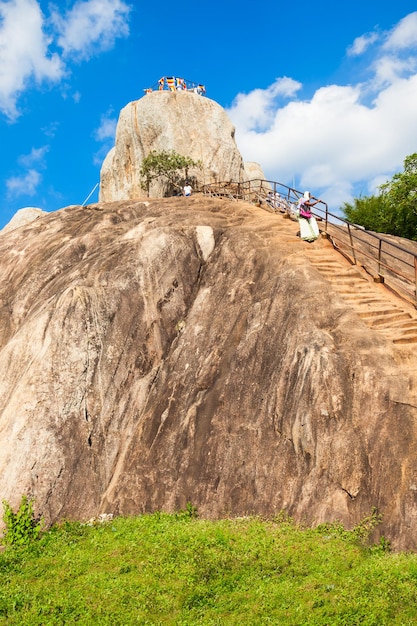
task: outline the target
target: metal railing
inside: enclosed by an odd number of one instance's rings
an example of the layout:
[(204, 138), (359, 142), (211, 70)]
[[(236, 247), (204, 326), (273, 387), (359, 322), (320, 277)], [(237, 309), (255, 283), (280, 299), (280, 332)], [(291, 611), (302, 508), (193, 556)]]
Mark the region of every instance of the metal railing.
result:
[(296, 206), (301, 193), (296, 190), (277, 182), (260, 179), (241, 182), (220, 182), (208, 184), (203, 186), (203, 194), (219, 197), (225, 197), (237, 200), (242, 200), (250, 202), (259, 202), (266, 203), (272, 210), (281, 208), (289, 209), (292, 205)]
[[(410, 250), (395, 241), (394, 237), (369, 231), (329, 211), (327, 203), (315, 197), (311, 198), (318, 201), (313, 210), (313, 214), (321, 222), (320, 229), (330, 240), (334, 248), (344, 255), (352, 264), (361, 266), (378, 282), (384, 283), (390, 289), (417, 307), (417, 242), (410, 242)], [(243, 182), (220, 182), (204, 185), (202, 191), (206, 195), (256, 203), (274, 212), (286, 213), (293, 219), (297, 218), (296, 206), (303, 193), (279, 182), (256, 179)]]

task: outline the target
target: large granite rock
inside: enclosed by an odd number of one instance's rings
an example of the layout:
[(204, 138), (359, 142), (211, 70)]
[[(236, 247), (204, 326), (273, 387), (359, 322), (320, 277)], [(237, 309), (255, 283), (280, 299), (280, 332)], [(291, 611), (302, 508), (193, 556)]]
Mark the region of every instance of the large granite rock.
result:
[(18, 505), (22, 493), (35, 495), (37, 508), (50, 523), (62, 517), (87, 519), (99, 513), (132, 514), (159, 509), (179, 509), (191, 501), (203, 516), (273, 514), (282, 510), (309, 523), (337, 520), (356, 525), (375, 506), (384, 514), (381, 530), (400, 548), (416, 548), (417, 488), (417, 377), (415, 353), (406, 345), (396, 344), (384, 333), (370, 330), (310, 262), (310, 252), (327, 245), (321, 239), (310, 246), (296, 237), (297, 223), (246, 204), (194, 197), (71, 207), (47, 215), (0, 237), (0, 497)]
[[(143, 159), (153, 150), (157, 152), (174, 150), (181, 155), (191, 157), (195, 162), (200, 161), (203, 165), (201, 169), (191, 168), (188, 175), (197, 179), (198, 186), (219, 181), (229, 181), (240, 182), (247, 179), (243, 160), (234, 138), (235, 130), (224, 109), (212, 100), (190, 92), (177, 92), (159, 91), (148, 94), (139, 100), (129, 104), (121, 110), (117, 126), (115, 147), (109, 152), (101, 168), (100, 183), (100, 201), (111, 201), (140, 198), (146, 195), (141, 186), (141, 179), (139, 173)], [(153, 182), (150, 188), (150, 197), (163, 197), (167, 192), (168, 188), (165, 182), (161, 180)], [(256, 177), (264, 176), (258, 164)]]
[(260, 164), (256, 162), (251, 162), (245, 161), (244, 166), (245, 176), (247, 180), (258, 180), (265, 181), (265, 176), (263, 172), (262, 168)]
[(29, 223), (37, 219), (42, 216), (48, 213), (39, 208), (35, 207), (25, 207), (17, 211), (12, 218), (0, 232), (1, 233), (5, 233), (20, 227)]

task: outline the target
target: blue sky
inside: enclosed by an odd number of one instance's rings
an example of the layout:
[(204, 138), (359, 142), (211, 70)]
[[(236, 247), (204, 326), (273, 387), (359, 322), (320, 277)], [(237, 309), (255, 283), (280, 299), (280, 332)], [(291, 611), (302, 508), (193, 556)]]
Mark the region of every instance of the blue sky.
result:
[[(112, 145), (119, 111), (128, 103), (143, 96), (143, 89), (154, 84), (162, 76), (176, 76), (205, 84), (208, 96), (225, 108), (236, 127), (236, 140), (244, 160), (260, 162), (267, 178), (308, 190), (327, 201), (334, 210), (355, 196), (369, 194), (402, 168), (404, 157), (417, 151), (417, 14), (415, 2), (403, 0), (387, 3), (374, 0), (352, 0), (348, 3), (267, 1), (246, 5), (236, 1), (130, 2), (126, 0), (95, 0), (48, 2), (33, 0), (0, 0), (0, 229), (5, 225), (19, 208), (33, 206), (48, 211), (83, 202), (99, 180), (101, 163)], [(96, 191), (89, 201), (97, 201)]]

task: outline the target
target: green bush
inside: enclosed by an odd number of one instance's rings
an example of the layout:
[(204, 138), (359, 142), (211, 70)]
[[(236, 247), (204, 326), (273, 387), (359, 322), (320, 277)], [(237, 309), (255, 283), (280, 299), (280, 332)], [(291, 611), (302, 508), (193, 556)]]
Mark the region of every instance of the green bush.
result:
[(34, 540), (38, 539), (41, 533), (43, 524), (43, 520), (35, 517), (33, 509), (34, 500), (29, 498), (23, 494), (19, 507), (15, 513), (7, 501), (3, 500), (3, 505), (4, 513), (3, 518), (6, 528), (4, 535), (4, 541), (6, 545), (26, 545)]
[(352, 203), (344, 203), (342, 210), (349, 221), (363, 226), (367, 229), (402, 237), (413, 240), (417, 240), (417, 152), (405, 158), (403, 171), (396, 174), (388, 181), (379, 187), (379, 194), (374, 196), (355, 198)]
[(384, 228), (390, 227), (387, 223), (387, 216), (384, 196), (380, 195), (368, 196), (355, 198), (352, 203), (344, 203), (342, 210), (346, 218), (352, 223), (362, 225), (365, 229), (383, 233)]

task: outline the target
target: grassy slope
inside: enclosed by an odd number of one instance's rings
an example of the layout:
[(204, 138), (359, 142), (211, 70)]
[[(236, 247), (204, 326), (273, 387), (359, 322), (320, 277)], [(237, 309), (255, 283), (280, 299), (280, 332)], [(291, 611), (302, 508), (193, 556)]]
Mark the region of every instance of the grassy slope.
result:
[(65, 523), (59, 528), (54, 528), (28, 548), (10, 548), (0, 554), (0, 624), (14, 625), (67, 624), (121, 625), (136, 624), (210, 625), (305, 624), (381, 625), (386, 624), (415, 624), (417, 620), (417, 556), (412, 554), (389, 554), (380, 546), (365, 548), (359, 538), (366, 533), (366, 525), (353, 532), (344, 531), (339, 525), (322, 526), (314, 530), (297, 527), (289, 521), (248, 518), (211, 522), (199, 520), (185, 512), (175, 515), (158, 513), (134, 518), (118, 518), (109, 523), (94, 527)]

